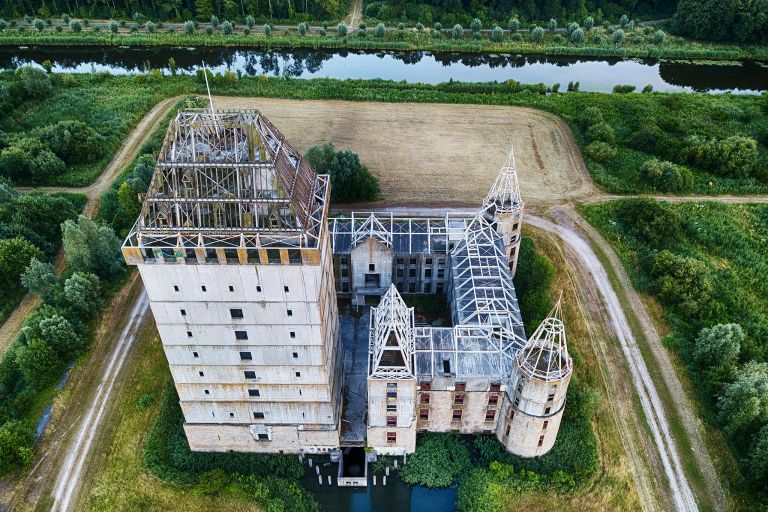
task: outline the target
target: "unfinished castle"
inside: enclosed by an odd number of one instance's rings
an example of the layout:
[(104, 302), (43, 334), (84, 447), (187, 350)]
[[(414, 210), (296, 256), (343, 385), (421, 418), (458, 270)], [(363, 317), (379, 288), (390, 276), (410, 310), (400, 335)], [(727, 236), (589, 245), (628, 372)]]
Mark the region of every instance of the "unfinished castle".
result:
[[(514, 159), (511, 154), (475, 217), (448, 214), (441, 218), (402, 218), (376, 213), (329, 218), (330, 182), (328, 175), (317, 175), (260, 111), (195, 111), (180, 112), (169, 127), (139, 219), (123, 244), (124, 260), (139, 267), (184, 413), (186, 434), (192, 450), (297, 453), (328, 453), (345, 446), (369, 445), (378, 453), (400, 455), (415, 451), (417, 432), (430, 431), (494, 434), (508, 451), (528, 458), (550, 451), (556, 439), (572, 369), (559, 304), (527, 340), (512, 281), (517, 263), (523, 209)], [(451, 315), (451, 326), (420, 325), (404, 299), (410, 294), (430, 294), (447, 301)], [(356, 349), (343, 344), (336, 296), (349, 301), (367, 320), (359, 358), (344, 357)], [(363, 378), (353, 390), (355, 375)]]

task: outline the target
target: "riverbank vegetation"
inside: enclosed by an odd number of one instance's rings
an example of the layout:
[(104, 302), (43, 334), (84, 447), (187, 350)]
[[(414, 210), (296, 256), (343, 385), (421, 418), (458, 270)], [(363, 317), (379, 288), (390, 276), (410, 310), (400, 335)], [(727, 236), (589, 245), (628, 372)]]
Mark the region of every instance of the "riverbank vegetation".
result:
[(741, 471), (720, 471), (735, 491), (735, 499), (741, 506), (752, 509), (768, 503), (765, 486), (768, 470), (766, 455), (768, 446), (768, 306), (766, 283), (768, 279), (768, 205), (725, 205), (718, 203), (686, 203), (674, 205), (649, 199), (628, 199), (604, 204), (583, 206), (581, 212), (613, 245), (637, 289), (660, 303), (670, 330), (664, 343), (676, 352), (687, 368), (706, 422), (722, 431)]
[(484, 27), (482, 23), (450, 26), (437, 23), (431, 26), (388, 26), (362, 23), (359, 29), (352, 31), (343, 24), (331, 26), (312, 26), (301, 24), (279, 30), (268, 24), (249, 26), (232, 24), (203, 27), (190, 22), (183, 26), (158, 28), (154, 25), (135, 24), (127, 28), (113, 22), (114, 31), (105, 26), (80, 27), (74, 30), (70, 27), (45, 27), (39, 31), (25, 25), (0, 30), (0, 45), (151, 46), (234, 46), (246, 48), (337, 48), (383, 50), (435, 51), (542, 54), (602, 57), (683, 59), (692, 60), (736, 60), (746, 58), (768, 60), (768, 47), (751, 44), (729, 44), (722, 42), (699, 42), (669, 34), (663, 29), (652, 26), (616, 28), (594, 26), (592, 21), (571, 22), (564, 31), (546, 30), (546, 25), (522, 28), (517, 22), (473, 30), (472, 26)]

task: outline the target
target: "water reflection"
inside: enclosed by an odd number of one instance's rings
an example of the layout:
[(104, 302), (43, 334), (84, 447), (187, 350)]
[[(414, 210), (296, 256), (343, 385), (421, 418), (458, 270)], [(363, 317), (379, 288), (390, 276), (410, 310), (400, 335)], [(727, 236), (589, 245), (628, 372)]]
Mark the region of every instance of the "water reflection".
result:
[(475, 53), (434, 53), (417, 51), (401, 52), (293, 49), (277, 50), (241, 50), (230, 48), (124, 47), (77, 48), (0, 48), (0, 68), (11, 69), (29, 63), (39, 64), (50, 59), (55, 71), (81, 72), (106, 71), (119, 74), (144, 72), (147, 68), (168, 70), (168, 59), (173, 57), (180, 72), (193, 73), (204, 61), (217, 72), (231, 71), (253, 76), (260, 74), (301, 78), (317, 77), (370, 79), (374, 78), (435, 84), (452, 80), (477, 82), (515, 80), (526, 83), (565, 84), (570, 81), (579, 82), (582, 90), (609, 91), (617, 84), (635, 85), (638, 89), (650, 84), (656, 91), (757, 92), (768, 90), (768, 69), (750, 61), (736, 63), (699, 65), (677, 61), (598, 59), (551, 56)]

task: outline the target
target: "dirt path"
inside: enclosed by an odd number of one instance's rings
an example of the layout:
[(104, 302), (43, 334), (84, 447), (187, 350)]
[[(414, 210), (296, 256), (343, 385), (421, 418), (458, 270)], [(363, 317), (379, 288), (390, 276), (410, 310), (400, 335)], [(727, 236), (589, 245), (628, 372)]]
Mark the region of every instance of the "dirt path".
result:
[[(136, 156), (140, 148), (156, 128), (171, 106), (177, 102), (179, 97), (164, 99), (156, 105), (139, 123), (124, 141), (113, 158), (95, 182), (88, 186), (79, 188), (61, 187), (19, 187), (19, 190), (27, 192), (34, 190), (50, 192), (56, 192), (65, 191), (83, 193), (88, 197), (82, 213), (92, 218), (98, 211), (101, 196), (111, 185), (114, 180)], [(0, 358), (18, 335), (26, 319), (40, 304), (40, 298), (33, 294), (26, 294), (18, 306), (13, 310), (4, 323), (0, 327)], [(59, 276), (64, 269), (66, 264), (66, 258), (62, 248), (54, 259), (54, 268)]]
[(350, 29), (357, 29), (362, 18), (363, 14), (363, 0), (351, 0), (349, 12), (343, 21)]

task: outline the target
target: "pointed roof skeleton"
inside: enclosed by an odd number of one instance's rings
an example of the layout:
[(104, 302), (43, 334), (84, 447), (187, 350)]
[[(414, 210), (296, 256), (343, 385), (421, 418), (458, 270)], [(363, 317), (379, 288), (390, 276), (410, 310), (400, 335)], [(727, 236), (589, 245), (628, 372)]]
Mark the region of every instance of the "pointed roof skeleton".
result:
[(512, 213), (521, 210), (524, 205), (520, 193), (518, 177), (513, 148), (509, 153), (505, 162), (483, 203), (483, 209), (487, 210), (492, 206), (497, 213)]
[(382, 298), (378, 306), (371, 310), (369, 349), (369, 378), (390, 379), (413, 379), (413, 355), (415, 346), (414, 335), (414, 308), (408, 308), (393, 283)]
[(367, 219), (360, 225), (355, 227), (352, 236), (351, 243), (352, 247), (356, 246), (363, 240), (370, 238), (377, 240), (383, 243), (388, 247), (392, 247), (392, 232), (383, 225), (375, 215), (374, 213), (371, 213)]
[(547, 318), (543, 320), (530, 338), (525, 346), (517, 355), (518, 364), (523, 371), (534, 378), (546, 381), (553, 381), (565, 379), (572, 372), (573, 362), (568, 352), (564, 325), (561, 319), (561, 296)]

